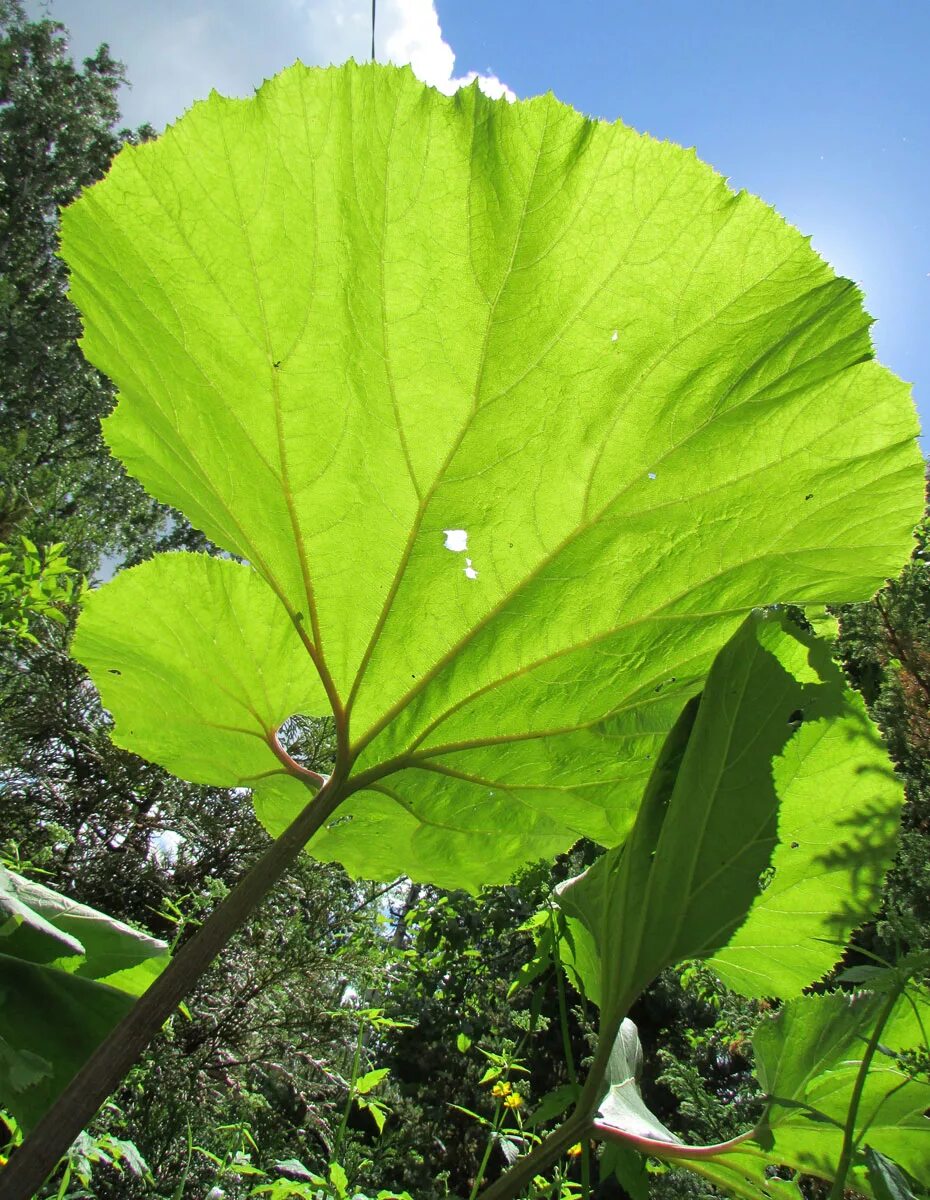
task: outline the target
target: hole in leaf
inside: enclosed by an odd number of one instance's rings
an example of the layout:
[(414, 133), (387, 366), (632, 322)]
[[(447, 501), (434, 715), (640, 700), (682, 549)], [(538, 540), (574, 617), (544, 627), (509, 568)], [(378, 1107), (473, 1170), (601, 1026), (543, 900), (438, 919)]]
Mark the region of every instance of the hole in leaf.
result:
[(464, 552), (467, 548), (467, 531), (462, 529), (448, 529), (443, 531), (445, 538), (444, 547), (454, 552)]
[(285, 720), (275, 732), (278, 742), (288, 756), (300, 767), (325, 775), (331, 774), (335, 765), (336, 747), (336, 737), (335, 722), (331, 716), (317, 717), (295, 714)]
[(795, 841), (790, 843), (790, 848), (793, 849), (799, 848), (799, 843)]
[(108, 673), (113, 674), (111, 675), (121, 676), (122, 672), (118, 669), (112, 668), (108, 669)]
[(656, 473), (654, 472), (649, 472), (647, 477), (651, 480), (655, 480), (656, 478)]
[(478, 578), (478, 571), (473, 567), (471, 558), (466, 558), (466, 564), (464, 571), (466, 578), (473, 580)]

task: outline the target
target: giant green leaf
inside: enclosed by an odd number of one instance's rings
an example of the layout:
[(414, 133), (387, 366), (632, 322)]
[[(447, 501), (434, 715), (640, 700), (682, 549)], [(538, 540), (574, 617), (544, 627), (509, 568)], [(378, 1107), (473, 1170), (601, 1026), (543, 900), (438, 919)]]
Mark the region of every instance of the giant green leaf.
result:
[[(775, 1145), (783, 1160), (807, 1173), (828, 1177), (837, 1160), (855, 1079), (858, 1074), (864, 1049), (887, 998), (881, 994), (807, 996), (786, 1006), (776, 1018), (763, 1022), (753, 1038), (757, 1073), (770, 1101), (766, 1119), (774, 1134)], [(925, 1001), (901, 996), (881, 1035), (879, 1054), (873, 1059), (858, 1112), (856, 1131), (860, 1146), (865, 1142), (899, 1164), (918, 1180), (930, 1178), (930, 1082), (914, 1074), (895, 1056), (905, 1051), (927, 1052), (926, 1035), (930, 1010)]]
[[(34, 963), (53, 964), (58, 969), (95, 980), (104, 980), (135, 995), (162, 968), (167, 957), (167, 944), (37, 882), (0, 867), (0, 953)], [(131, 973), (147, 965), (152, 968), (137, 976)]]
[[(624, 1078), (613, 1076), (595, 1125), (603, 1137), (617, 1136), (647, 1153), (673, 1161), (745, 1200), (771, 1200), (800, 1194), (793, 1185), (772, 1177), (776, 1167), (832, 1180), (840, 1157), (845, 1123), (863, 1053), (887, 998), (881, 994), (804, 996), (789, 1002), (775, 1018), (763, 1020), (754, 1037), (756, 1069), (768, 1100), (765, 1114), (754, 1131), (721, 1147), (683, 1147), (634, 1096), (636, 1072), (631, 1068)], [(865, 1146), (869, 1145), (922, 1181), (930, 1176), (930, 1083), (911, 1074), (901, 1057), (903, 1051), (924, 1050), (927, 1007), (921, 1000), (902, 996), (882, 1034), (880, 1053), (871, 1063), (858, 1112), (855, 1155), (850, 1186), (872, 1197)], [(627, 1062), (634, 1063), (640, 1053), (634, 1029), (626, 1027), (611, 1060), (616, 1060), (622, 1043)]]
[(31, 1127), (43, 1114), (85, 1061), (134, 1003), (132, 996), (116, 988), (57, 969), (0, 954), (0, 1102), (25, 1130)]
[[(842, 1146), (843, 1130), (865, 1047), (886, 997), (867, 993), (852, 997), (837, 993), (793, 1000), (775, 1019), (763, 1022), (753, 1039), (757, 1072), (769, 1098), (767, 1112), (754, 1137), (721, 1159), (687, 1164), (706, 1178), (743, 1196), (764, 1196), (765, 1167), (778, 1164), (829, 1180), (833, 1177)], [(872, 1195), (864, 1147), (869, 1145), (922, 1181), (930, 1176), (930, 1082), (913, 1076), (896, 1056), (903, 1051), (924, 1049), (925, 1004), (921, 1015), (906, 997), (900, 999), (882, 1035), (880, 1052), (870, 1067), (856, 1123), (857, 1148), (850, 1185), (866, 1196)], [(733, 1180), (743, 1178), (746, 1191), (735, 1190)]]
[(134, 1000), (166, 966), (169, 957), (166, 944), (41, 884), (0, 867), (0, 1102), (25, 1129), (34, 1124), (114, 1025), (130, 1010)]
[(878, 735), (858, 696), (850, 692), (826, 648), (778, 613), (752, 614), (716, 658), (700, 699), (687, 706), (662, 749), (629, 839), (559, 890), (559, 902), (573, 922), (570, 955), (588, 995), (600, 1004), (606, 1025), (610, 1028), (661, 969), (686, 958), (706, 958), (730, 985), (750, 995), (794, 996), (832, 967), (851, 932), (874, 910), (894, 847), (903, 794)]
[[(83, 659), (97, 666), (98, 685), (105, 702), (120, 715), (114, 740), (195, 782), (234, 786), (282, 768), (274, 750), (275, 730), (292, 713), (324, 711), (326, 699), (314, 670), (308, 668), (298, 634), (272, 593), (254, 571), (231, 561), (190, 554), (166, 554), (154, 562), (121, 573), (90, 605), (82, 618), (78, 647)], [(145, 638), (127, 639), (125, 627), (109, 618), (111, 611), (144, 615)], [(160, 603), (153, 597), (154, 574), (165, 595)]]
[[(217, 576), (197, 558), (151, 561), (92, 597), (75, 643), (115, 716), (120, 742), (193, 779), (254, 785), (258, 814), (276, 832), (307, 800), (275, 754), (270, 733), (289, 705), (336, 716), (344, 808), (313, 849), (367, 876), (410, 875), (473, 888), (584, 834), (610, 846), (625, 837), (654, 756), (685, 701), (697, 692), (715, 654), (753, 606), (782, 600), (811, 605), (866, 598), (906, 558), (924, 494), (914, 415), (905, 386), (875, 363), (857, 288), (833, 275), (800, 235), (752, 195), (736, 194), (690, 151), (579, 115), (549, 96), (507, 105), (470, 88), (447, 98), (420, 85), (409, 71), (351, 64), (324, 72), (295, 65), (246, 102), (211, 95), (154, 143), (123, 149), (106, 177), (63, 214), (62, 238), (89, 359), (117, 382), (121, 398), (105, 436), (131, 472), (244, 564)], [(261, 689), (250, 667), (268, 635)]]

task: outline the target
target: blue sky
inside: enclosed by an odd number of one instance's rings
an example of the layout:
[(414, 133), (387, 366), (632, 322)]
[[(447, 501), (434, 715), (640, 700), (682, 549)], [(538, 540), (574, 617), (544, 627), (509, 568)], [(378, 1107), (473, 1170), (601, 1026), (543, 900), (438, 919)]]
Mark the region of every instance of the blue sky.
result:
[[(504, 84), (521, 98), (550, 90), (577, 108), (696, 148), (734, 184), (759, 194), (806, 234), (837, 271), (860, 282), (876, 324), (874, 335), (881, 360), (913, 384), (925, 428), (930, 431), (930, 95), (930, 1), (902, 0), (882, 4), (860, 0), (783, 0), (776, 5), (757, 0), (599, 0), (379, 0), (380, 57), (412, 62), (420, 76), (447, 89), (471, 71), (493, 78), (484, 86), (498, 92)], [(127, 121), (162, 126), (211, 89), (242, 95), (295, 58), (319, 64), (368, 55), (370, 0), (201, 0), (200, 4), (178, 0), (36, 0), (27, 6), (32, 13), (49, 12), (71, 28), (75, 54), (84, 55), (103, 39), (127, 64), (133, 88), (123, 102)]]

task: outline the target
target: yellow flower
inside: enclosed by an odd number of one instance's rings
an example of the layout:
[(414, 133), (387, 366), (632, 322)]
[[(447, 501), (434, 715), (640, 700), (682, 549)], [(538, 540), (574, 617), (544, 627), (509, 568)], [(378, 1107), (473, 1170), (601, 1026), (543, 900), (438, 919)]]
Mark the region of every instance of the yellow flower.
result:
[(517, 1092), (513, 1092), (507, 1094), (504, 1100), (504, 1106), (510, 1109), (516, 1109), (522, 1106), (523, 1102), (523, 1098), (521, 1094)]
[(566, 1152), (567, 1156), (571, 1158), (576, 1158), (580, 1156), (582, 1152), (582, 1147), (580, 1143), (576, 1143), (569, 1147)]
[(512, 1090), (512, 1085), (506, 1081), (500, 1081), (495, 1083), (491, 1090), (491, 1095), (497, 1097), (505, 1097), (509, 1096)]

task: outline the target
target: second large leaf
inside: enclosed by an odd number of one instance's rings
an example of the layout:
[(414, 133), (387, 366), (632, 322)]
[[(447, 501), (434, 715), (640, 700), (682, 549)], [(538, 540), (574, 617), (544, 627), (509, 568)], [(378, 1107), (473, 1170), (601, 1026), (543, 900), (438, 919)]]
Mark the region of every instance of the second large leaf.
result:
[[(106, 430), (112, 448), (156, 496), (175, 505), (270, 588), (262, 616), (237, 610), (255, 591), (229, 574), (218, 619), (204, 591), (201, 563), (152, 563), (95, 597), (76, 647), (102, 686), (122, 743), (142, 752), (156, 741), (196, 744), (199, 777), (229, 783), (229, 737), (242, 735), (263, 819), (277, 829), (303, 800), (272, 751), (269, 729), (290, 714), (251, 701), (221, 667), (203, 673), (204, 629), (277, 629), (270, 695), (326, 695), (335, 715), (354, 820), (325, 831), (316, 848), (366, 875), (398, 872), (472, 886), (585, 834), (609, 846), (623, 838), (658, 744), (723, 643), (753, 606), (780, 601), (817, 604), (864, 599), (905, 560), (922, 504), (922, 474), (908, 389), (875, 362), (858, 290), (833, 275), (800, 235), (753, 196), (736, 194), (689, 150), (583, 117), (549, 96), (509, 105), (467, 88), (450, 99), (422, 86), (409, 71), (351, 65), (326, 71), (291, 67), (247, 102), (210, 96), (155, 143), (127, 149), (63, 219), (63, 249), (85, 325), (84, 352), (117, 382), (122, 399)], [(171, 632), (171, 668), (140, 669), (159, 650), (138, 620), (141, 600)], [(206, 719), (215, 686), (243, 718), (219, 730)], [(123, 687), (150, 692), (150, 717), (122, 710)], [(171, 734), (172, 695), (183, 697), (184, 727)]]

